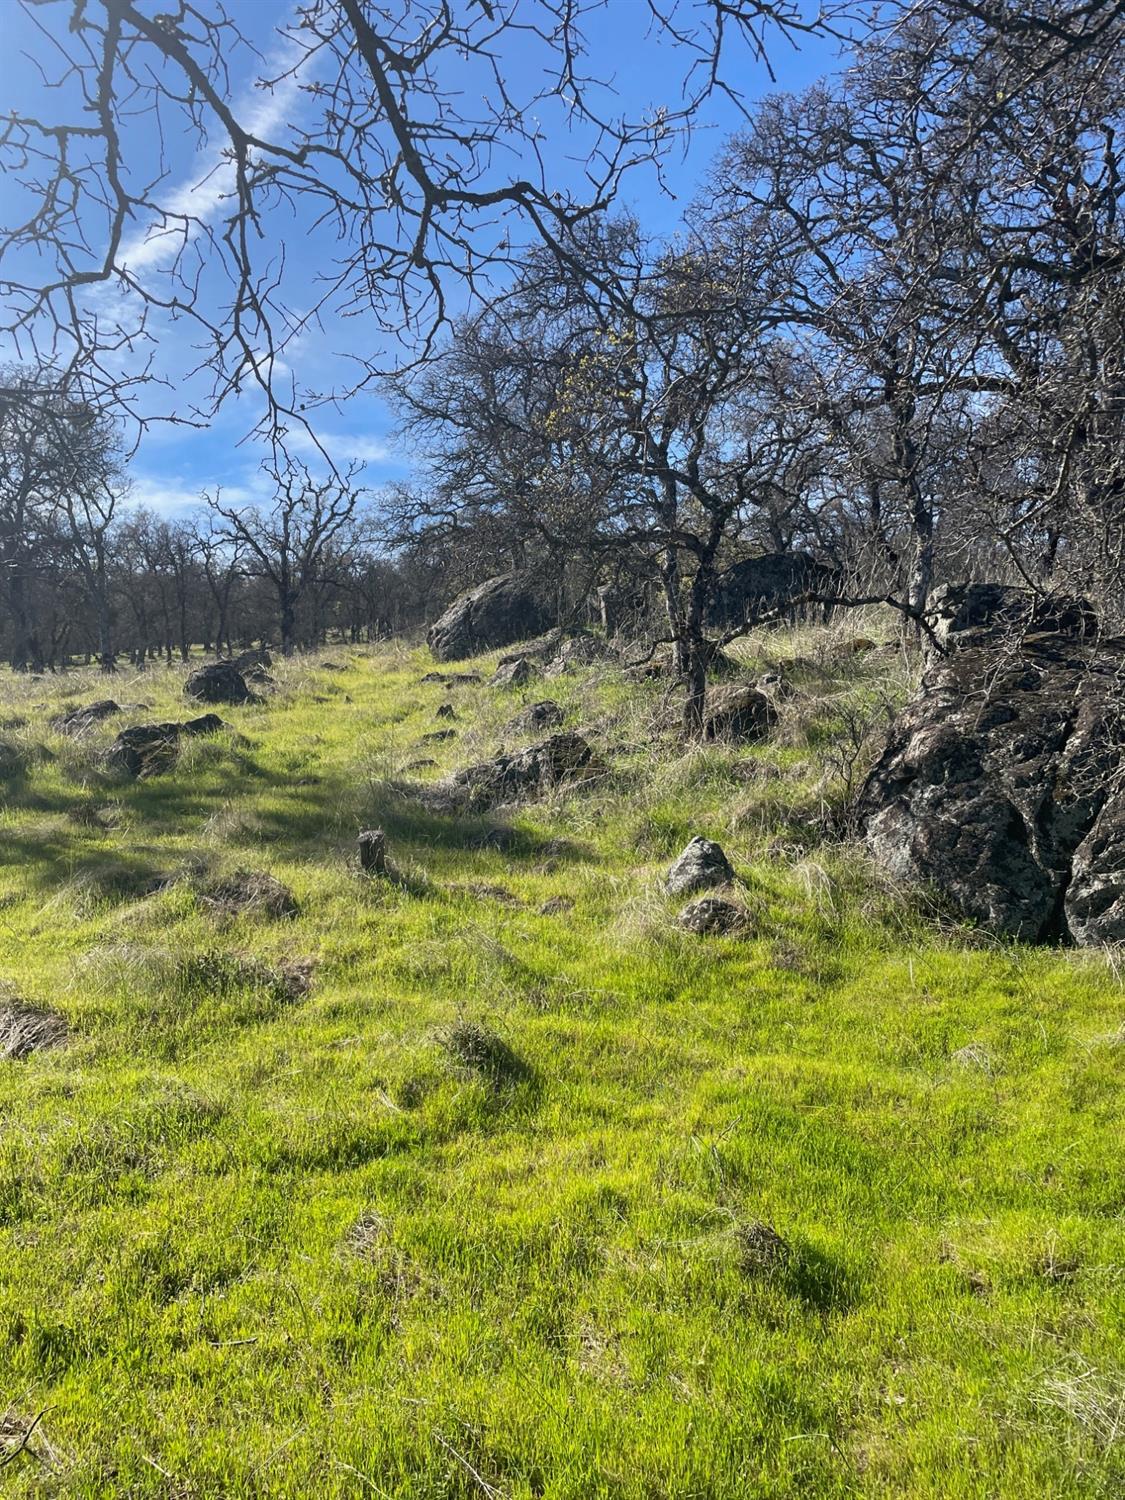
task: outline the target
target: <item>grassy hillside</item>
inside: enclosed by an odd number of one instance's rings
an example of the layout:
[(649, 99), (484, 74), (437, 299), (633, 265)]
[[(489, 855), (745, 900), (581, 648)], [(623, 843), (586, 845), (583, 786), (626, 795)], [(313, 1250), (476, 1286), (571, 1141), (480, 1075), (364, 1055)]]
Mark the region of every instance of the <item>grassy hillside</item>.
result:
[[(751, 671), (795, 656), (798, 691), (766, 746), (682, 750), (661, 687), (603, 669), (518, 691), (423, 684), (425, 652), (341, 649), (283, 666), (264, 705), (222, 711), (230, 731), (188, 744), (173, 772), (135, 783), (108, 776), (98, 755), (122, 723), (187, 715), (180, 669), (122, 672), (108, 687), (121, 704), (146, 704), (72, 742), (46, 726), (60, 707), (105, 695), (97, 674), (0, 682), (0, 975), (15, 995), (66, 1020), (68, 1042), (0, 1065), (0, 1488), (6, 1496), (343, 1497), (744, 1500), (746, 1496), (1109, 1497), (1125, 1493), (1125, 1004), (1113, 958), (990, 945), (882, 885), (859, 851), (824, 835), (852, 743), (879, 700), (906, 692), (909, 672), (892, 650), (850, 657), (833, 632), (808, 630), (743, 643)], [(491, 817), (441, 817), (395, 795), (392, 783), (418, 758), (423, 780), (493, 753), (520, 704), (551, 695), (612, 765), (597, 785)], [(753, 930), (739, 939), (680, 932), (662, 873), (693, 833), (720, 840), (738, 870)], [(233, 910), (215, 882), (243, 872), (269, 872), (295, 894), (296, 916)], [(354, 851), (358, 829), (384, 826), (397, 878), (363, 878)]]

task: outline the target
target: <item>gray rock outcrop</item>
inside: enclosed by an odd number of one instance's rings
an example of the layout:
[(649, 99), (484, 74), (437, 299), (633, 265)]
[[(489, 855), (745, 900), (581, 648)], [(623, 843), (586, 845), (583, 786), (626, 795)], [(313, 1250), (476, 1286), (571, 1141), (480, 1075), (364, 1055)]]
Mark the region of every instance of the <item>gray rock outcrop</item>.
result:
[(249, 688), (243, 674), (233, 662), (224, 660), (210, 663), (190, 674), (185, 683), (184, 692), (189, 697), (203, 702), (236, 705), (257, 701), (256, 696)]
[(495, 577), (461, 594), (431, 627), (427, 639), (434, 656), (440, 661), (450, 661), (469, 657), (540, 635), (548, 624), (546, 612), (529, 579), (524, 575), (512, 573)]

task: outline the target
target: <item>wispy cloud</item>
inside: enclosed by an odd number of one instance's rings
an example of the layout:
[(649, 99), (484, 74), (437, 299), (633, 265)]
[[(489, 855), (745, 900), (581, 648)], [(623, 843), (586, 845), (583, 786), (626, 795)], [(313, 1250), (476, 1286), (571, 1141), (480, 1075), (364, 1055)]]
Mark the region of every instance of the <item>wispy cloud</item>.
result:
[(294, 429), (287, 436), (286, 445), (290, 452), (301, 457), (318, 458), (322, 448), (335, 463), (351, 461), (379, 464), (398, 459), (394, 449), (382, 438), (363, 434), (316, 431), (316, 439), (303, 429)]
[[(183, 181), (166, 195), (163, 202), (167, 217), (140, 230), (121, 246), (119, 264), (133, 275), (167, 266), (183, 248), (209, 225), (236, 188), (235, 166), (221, 149), (213, 147), (199, 154)], [(232, 112), (249, 134), (266, 139), (292, 118), (299, 104), (300, 89), (308, 69), (302, 66), (304, 53), (291, 44), (266, 59), (262, 74), (281, 78), (273, 89), (248, 88), (232, 103)]]

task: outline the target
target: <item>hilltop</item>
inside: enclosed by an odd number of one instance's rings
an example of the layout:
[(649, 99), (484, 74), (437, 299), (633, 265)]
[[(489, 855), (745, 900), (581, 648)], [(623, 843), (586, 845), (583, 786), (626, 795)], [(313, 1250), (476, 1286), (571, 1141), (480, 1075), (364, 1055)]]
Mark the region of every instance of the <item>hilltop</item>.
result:
[[(601, 661), (514, 688), (491, 685), (497, 652), (454, 668), (477, 682), (427, 682), (433, 658), (405, 645), (336, 648), (274, 664), (260, 702), (219, 709), (224, 728), (179, 742), (165, 764), (137, 780), (106, 764), (105, 751), (125, 724), (187, 719), (183, 666), (120, 671), (108, 682), (123, 711), (67, 736), (51, 720), (106, 694), (97, 672), (0, 679), (0, 973), (8, 1055), (0, 1064), (0, 1381), (0, 1488), (14, 1496), (570, 1497), (1115, 1496), (1124, 1486), (1122, 991), (1114, 955), (998, 942), (970, 929), (920, 894), (889, 885), (849, 833), (847, 800), (889, 713), (907, 699), (916, 670), (875, 614), (837, 626), (755, 632), (730, 649), (748, 674), (779, 673), (792, 686), (763, 742), (683, 746), (667, 684)], [(597, 757), (596, 773), (513, 806), (452, 811), (410, 790), (545, 736), (506, 727), (523, 708), (550, 697)], [(663, 879), (695, 835), (719, 841), (733, 865), (744, 925), (730, 937), (684, 931)], [(355, 840), (374, 826), (385, 830), (391, 874), (364, 875)], [(861, 627), (875, 649), (850, 649)]]

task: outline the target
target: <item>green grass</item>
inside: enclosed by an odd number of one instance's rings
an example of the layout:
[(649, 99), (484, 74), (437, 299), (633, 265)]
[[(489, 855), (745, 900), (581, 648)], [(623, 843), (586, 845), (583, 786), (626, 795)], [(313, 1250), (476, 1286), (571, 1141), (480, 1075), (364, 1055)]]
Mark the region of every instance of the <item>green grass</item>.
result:
[[(187, 715), (180, 669), (120, 674), (109, 687), (119, 702), (149, 704), (74, 744), (46, 728), (59, 706), (104, 695), (96, 674), (0, 682), (0, 975), (22, 999), (66, 1018), (68, 1044), (0, 1065), (0, 1477), (4, 1496), (361, 1497), (654, 1500), (658, 1497), (1116, 1497), (1125, 1492), (1125, 1186), (1123, 993), (1113, 958), (991, 945), (883, 884), (858, 850), (823, 836), (855, 724), (907, 689), (905, 668), (890, 657), (836, 658), (833, 632), (808, 630), (747, 642), (744, 656), (798, 655), (801, 691), (766, 747), (680, 749), (661, 688), (606, 671), (512, 692), (422, 685), (424, 652), (342, 649), (278, 668), (279, 686), (263, 706), (223, 710), (231, 731), (187, 746), (174, 772), (135, 784), (108, 779), (96, 756), (122, 722)], [(520, 703), (555, 695), (614, 767), (598, 786), (492, 817), (441, 818), (395, 796), (390, 784), (419, 756), (440, 762), (424, 778), (493, 752)], [(720, 839), (738, 870), (755, 923), (748, 940), (679, 933), (660, 876), (695, 832)], [(207, 883), (239, 870), (269, 871), (297, 896), (294, 919), (215, 910), (200, 897)], [(356, 832), (384, 826), (397, 880), (360, 876)], [(746, 1261), (746, 1229), (759, 1220), (783, 1235), (791, 1254), (764, 1273)], [(455, 702), (454, 740), (418, 746), (444, 700)]]

